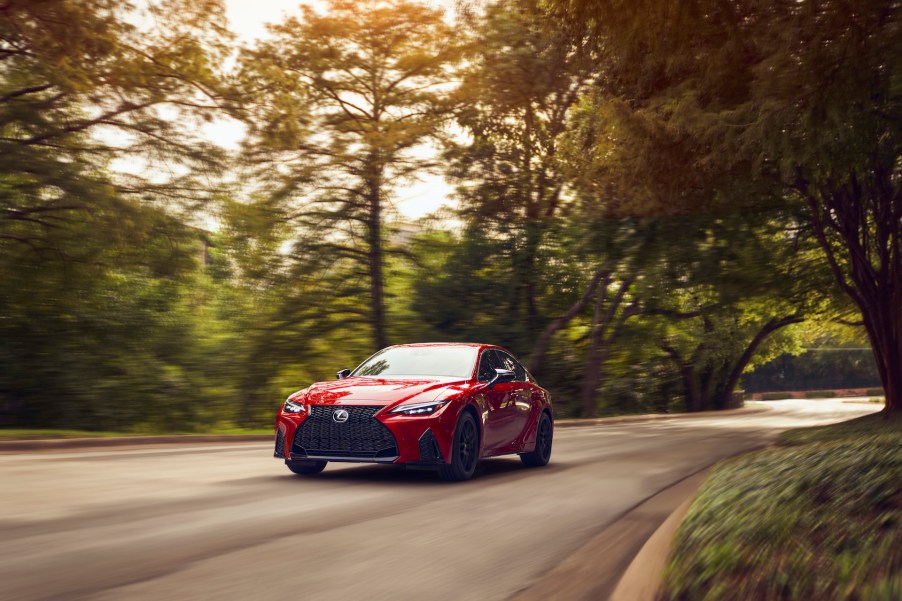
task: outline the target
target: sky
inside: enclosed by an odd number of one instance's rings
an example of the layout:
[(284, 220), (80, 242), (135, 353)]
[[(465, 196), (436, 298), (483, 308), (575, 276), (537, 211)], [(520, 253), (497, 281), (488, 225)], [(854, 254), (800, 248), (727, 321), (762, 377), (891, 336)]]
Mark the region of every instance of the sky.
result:
[[(231, 30), (236, 33), (242, 43), (250, 43), (266, 34), (265, 24), (281, 21), (287, 15), (298, 15), (301, 2), (319, 8), (326, 6), (323, 0), (251, 0), (225, 0)], [(453, 190), (440, 175), (426, 175), (418, 181), (398, 189), (396, 195), (395, 206), (403, 218), (414, 220), (430, 214), (443, 206), (454, 206), (454, 202), (450, 197)], [(237, 122), (222, 121), (206, 126), (206, 133), (213, 141), (227, 148), (236, 149), (244, 133), (243, 126)], [(450, 8), (453, 4), (453, 0), (426, 0), (426, 4)]]

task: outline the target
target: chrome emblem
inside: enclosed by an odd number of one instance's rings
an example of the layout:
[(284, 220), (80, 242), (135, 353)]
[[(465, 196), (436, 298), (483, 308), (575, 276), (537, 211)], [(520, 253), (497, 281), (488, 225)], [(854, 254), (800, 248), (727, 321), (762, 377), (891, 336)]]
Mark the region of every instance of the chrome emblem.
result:
[(344, 409), (338, 409), (333, 412), (332, 419), (337, 423), (343, 423), (349, 420), (349, 412)]

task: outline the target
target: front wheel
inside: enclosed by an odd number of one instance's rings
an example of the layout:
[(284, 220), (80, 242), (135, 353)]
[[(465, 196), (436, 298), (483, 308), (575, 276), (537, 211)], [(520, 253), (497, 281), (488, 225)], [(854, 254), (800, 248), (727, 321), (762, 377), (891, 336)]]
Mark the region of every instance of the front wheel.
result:
[(296, 460), (292, 461), (290, 460), (285, 462), (289, 470), (298, 475), (314, 475), (323, 471), (328, 461), (320, 460)]
[(439, 474), (443, 481), (462, 481), (471, 478), (475, 470), (479, 452), (479, 437), (475, 420), (469, 412), (464, 412), (459, 419), (454, 433), (450, 461), (447, 465), (440, 465)]
[(520, 456), (522, 462), (529, 467), (540, 467), (548, 464), (551, 455), (553, 435), (553, 429), (551, 420), (547, 413), (542, 413), (537, 429), (535, 449), (531, 452), (522, 454)]

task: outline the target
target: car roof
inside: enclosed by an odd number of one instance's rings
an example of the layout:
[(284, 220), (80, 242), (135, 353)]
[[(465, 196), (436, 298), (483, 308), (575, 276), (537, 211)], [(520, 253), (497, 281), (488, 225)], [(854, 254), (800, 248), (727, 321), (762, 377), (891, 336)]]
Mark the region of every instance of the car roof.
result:
[(475, 348), (482, 350), (492, 348), (501, 350), (509, 354), (514, 354), (504, 348), (498, 345), (486, 343), (466, 342), (426, 342), (422, 343), (413, 343), (393, 345), (386, 348), (409, 347), (466, 347)]
[(426, 342), (424, 343), (413, 343), (393, 345), (388, 348), (399, 347), (410, 347), (433, 346), (451, 346), (474, 347), (480, 348), (489, 347), (495, 347), (497, 346), (485, 343), (459, 342)]

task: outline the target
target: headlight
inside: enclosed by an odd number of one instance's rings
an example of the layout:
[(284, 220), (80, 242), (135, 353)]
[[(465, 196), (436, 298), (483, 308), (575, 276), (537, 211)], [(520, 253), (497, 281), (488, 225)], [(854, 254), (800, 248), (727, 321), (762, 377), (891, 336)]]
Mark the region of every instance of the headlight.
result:
[(283, 407), (283, 412), (290, 414), (296, 414), (306, 412), (306, 406), (302, 404), (297, 403), (289, 399), (285, 403)]
[(449, 402), (443, 400), (441, 401), (433, 401), (425, 403), (421, 403), (408, 405), (402, 405), (392, 409), (390, 413), (408, 415), (428, 415), (433, 414)]

